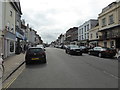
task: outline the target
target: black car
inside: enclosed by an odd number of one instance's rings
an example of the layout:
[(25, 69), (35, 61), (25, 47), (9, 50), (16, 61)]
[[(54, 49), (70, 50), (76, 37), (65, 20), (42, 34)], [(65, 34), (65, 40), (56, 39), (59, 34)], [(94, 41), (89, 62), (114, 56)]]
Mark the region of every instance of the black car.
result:
[(66, 49), (65, 48), (65, 52), (69, 54), (73, 54), (82, 55), (82, 52), (80, 48), (78, 47), (80, 46), (74, 45), (68, 45)]
[(89, 50), (88, 53), (89, 55), (93, 55), (98, 56), (102, 58), (103, 57), (111, 57), (111, 58), (115, 56), (116, 54), (116, 50), (114, 49), (103, 47), (94, 47), (94, 48)]
[(85, 46), (80, 46), (80, 50), (81, 49), (83, 53), (88, 53), (89, 48)]
[(37, 47), (31, 47), (27, 50), (25, 58), (26, 65), (27, 64), (34, 62), (41, 62), (46, 63), (46, 55), (45, 51), (41, 48)]

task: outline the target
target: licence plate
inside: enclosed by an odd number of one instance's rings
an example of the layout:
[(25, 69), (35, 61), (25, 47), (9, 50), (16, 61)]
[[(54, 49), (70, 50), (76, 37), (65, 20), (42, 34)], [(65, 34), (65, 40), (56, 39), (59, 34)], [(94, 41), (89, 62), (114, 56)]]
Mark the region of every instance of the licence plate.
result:
[(79, 52), (81, 51), (77, 51), (75, 52)]
[(32, 60), (39, 60), (39, 58), (32, 58)]

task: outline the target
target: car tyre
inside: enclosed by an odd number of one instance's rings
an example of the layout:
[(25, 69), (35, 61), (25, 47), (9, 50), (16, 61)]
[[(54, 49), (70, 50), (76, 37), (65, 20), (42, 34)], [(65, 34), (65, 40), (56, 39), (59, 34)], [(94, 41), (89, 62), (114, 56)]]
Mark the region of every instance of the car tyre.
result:
[(82, 53), (79, 53), (79, 56), (82, 56)]
[(43, 62), (44, 63), (48, 62), (46, 60), (46, 57)]
[(26, 63), (26, 65), (29, 65), (30, 64), (27, 60)]
[(67, 53), (68, 53), (66, 49), (65, 51)]
[(92, 55), (90, 54), (92, 53), (88, 52), (89, 55)]
[(101, 59), (102, 57), (102, 53), (99, 53), (98, 55)]

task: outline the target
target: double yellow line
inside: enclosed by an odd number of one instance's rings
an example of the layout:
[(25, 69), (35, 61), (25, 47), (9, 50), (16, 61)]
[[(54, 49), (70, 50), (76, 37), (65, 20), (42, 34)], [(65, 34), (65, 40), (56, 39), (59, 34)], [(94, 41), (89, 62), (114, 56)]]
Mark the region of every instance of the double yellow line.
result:
[(7, 90), (10, 86), (18, 77), (23, 71), (25, 68), (25, 67), (20, 71), (22, 72), (18, 73), (18, 75), (13, 79), (9, 82), (3, 87), (3, 90)]

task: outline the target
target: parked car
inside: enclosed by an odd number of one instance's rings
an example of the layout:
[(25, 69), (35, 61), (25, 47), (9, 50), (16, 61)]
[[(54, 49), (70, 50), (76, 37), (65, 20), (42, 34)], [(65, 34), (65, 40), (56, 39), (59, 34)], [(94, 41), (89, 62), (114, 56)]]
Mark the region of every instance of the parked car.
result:
[(71, 54), (75, 54), (82, 55), (82, 50), (78, 47), (80, 46), (74, 45), (68, 45), (66, 49), (65, 50), (66, 53)]
[(34, 62), (41, 62), (46, 63), (46, 54), (44, 50), (42, 48), (38, 47), (31, 47), (27, 50), (25, 58), (26, 65), (27, 64)]
[(66, 49), (67, 47), (67, 45), (65, 45), (64, 44), (63, 49)]
[(83, 53), (88, 53), (89, 48), (84, 46), (80, 46), (80, 50), (81, 49)]
[(116, 54), (116, 50), (114, 49), (103, 47), (94, 47), (94, 48), (89, 50), (88, 53), (89, 55), (93, 55), (101, 57), (99, 58), (106, 57), (111, 57), (111, 58), (115, 56)]
[(40, 47), (41, 48), (45, 51), (46, 51), (44, 46), (41, 44), (36, 46), (36, 47)]

